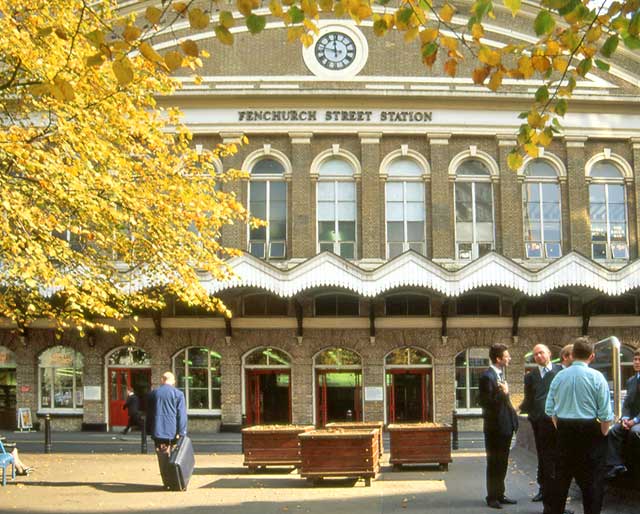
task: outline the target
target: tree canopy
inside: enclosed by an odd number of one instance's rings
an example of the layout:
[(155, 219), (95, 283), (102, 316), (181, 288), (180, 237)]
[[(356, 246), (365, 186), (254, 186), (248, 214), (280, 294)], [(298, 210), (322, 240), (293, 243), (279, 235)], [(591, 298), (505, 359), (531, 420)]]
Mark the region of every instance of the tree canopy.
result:
[[(484, 24), (496, 14), (493, 0), (476, 0), (459, 6), (450, 0), (269, 0), (267, 14), (260, 0), (179, 1), (165, 0), (118, 8), (118, 2), (106, 0), (0, 0), (0, 291), (0, 315), (13, 319), (21, 330), (37, 318), (55, 319), (60, 327), (112, 329), (106, 319), (121, 319), (141, 310), (162, 308), (164, 294), (172, 294), (188, 304), (229, 312), (201, 286), (202, 272), (216, 279), (229, 275), (224, 259), (238, 251), (220, 246), (220, 228), (231, 222), (256, 223), (232, 195), (215, 186), (241, 177), (241, 170), (221, 170), (220, 159), (236, 150), (236, 144), (200, 149), (195, 144), (177, 109), (159, 109), (156, 98), (173, 94), (181, 83), (172, 75), (182, 67), (196, 72), (208, 56), (192, 38), (181, 38), (174, 47), (160, 53), (153, 43), (171, 38), (175, 22), (187, 21), (193, 33), (211, 29), (222, 44), (233, 45), (233, 26), (243, 22), (252, 34), (263, 32), (269, 16), (284, 21), (290, 42), (311, 46), (322, 16), (349, 17), (357, 22), (372, 21), (374, 33), (382, 38), (391, 31), (400, 31), (407, 42), (416, 41), (425, 67), (441, 61), (445, 74), (456, 77), (461, 61), (473, 62), (472, 80), (498, 92), (505, 78), (541, 80), (517, 134), (518, 146), (508, 157), (511, 168), (521, 167), (523, 155), (537, 156), (559, 130), (578, 78), (586, 76), (594, 67), (607, 71), (611, 57), (622, 47), (634, 52), (640, 48), (640, 0), (613, 1), (541, 0), (531, 23), (532, 42), (498, 47), (486, 44)], [(502, 0), (514, 17), (521, 11), (521, 0)]]

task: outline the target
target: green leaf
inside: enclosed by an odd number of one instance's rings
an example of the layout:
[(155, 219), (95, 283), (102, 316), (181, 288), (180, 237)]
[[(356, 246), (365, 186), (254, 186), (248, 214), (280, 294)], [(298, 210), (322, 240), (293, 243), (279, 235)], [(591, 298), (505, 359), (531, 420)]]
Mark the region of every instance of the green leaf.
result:
[(410, 19), (413, 14), (413, 9), (409, 8), (403, 8), (398, 11), (398, 21), (405, 24), (409, 22)]
[(521, 154), (516, 150), (512, 150), (508, 155), (507, 161), (508, 165), (511, 170), (517, 170), (522, 166), (523, 162), (523, 158)]
[(249, 30), (249, 32), (253, 34), (257, 34), (264, 30), (267, 21), (265, 16), (259, 16), (252, 13), (246, 20), (246, 25)]
[(609, 37), (605, 42), (601, 49), (601, 53), (606, 57), (610, 57), (615, 51), (618, 45), (619, 41), (619, 37), (617, 34)]
[(561, 99), (560, 101), (559, 99), (555, 106), (555, 111), (559, 116), (563, 116), (565, 115), (567, 111), (568, 105), (567, 101), (565, 99)]
[(557, 9), (559, 15), (564, 16), (573, 11), (577, 6), (581, 4), (579, 0), (570, 0), (567, 2), (562, 6)]
[(472, 5), (471, 11), (474, 13), (478, 20), (479, 23), (484, 16), (488, 14), (492, 9), (492, 0), (478, 0)]
[(552, 31), (555, 26), (555, 21), (549, 11), (545, 10), (539, 11), (539, 13), (534, 22), (534, 26), (536, 35), (540, 36), (544, 34), (548, 34)]
[(600, 70), (605, 71), (609, 71), (610, 67), (611, 66), (607, 63), (599, 59), (595, 59), (595, 64)]
[(635, 50), (640, 49), (640, 38), (629, 35), (629, 36), (623, 38), (624, 43), (626, 47), (632, 50)]
[(288, 12), (291, 18), (292, 23), (300, 23), (305, 19), (305, 15), (303, 11), (298, 7), (296, 5), (292, 5), (294, 6), (291, 6)]
[(631, 36), (638, 36), (640, 31), (640, 10), (638, 10), (632, 18), (630, 23), (629, 24), (628, 31)]
[(525, 119), (527, 118), (529, 113), (526, 110), (525, 112), (521, 112), (518, 116), (519, 119)]
[(432, 42), (422, 47), (422, 56), (425, 57), (429, 57), (429, 56), (434, 54), (438, 49), (438, 45), (436, 43)]
[(376, 2), (375, 3), (379, 5), (385, 6), (392, 0), (376, 0)]
[(588, 58), (581, 60), (576, 69), (577, 73), (581, 76), (584, 77), (588, 74), (592, 67), (593, 63), (592, 59)]
[(505, 7), (507, 7), (511, 11), (513, 16), (515, 17), (515, 15), (519, 12), (521, 5), (521, 0), (503, 0)]
[(549, 92), (547, 86), (545, 85), (546, 86), (542, 86), (536, 91), (535, 96), (536, 103), (537, 102), (542, 103), (546, 102), (549, 98)]

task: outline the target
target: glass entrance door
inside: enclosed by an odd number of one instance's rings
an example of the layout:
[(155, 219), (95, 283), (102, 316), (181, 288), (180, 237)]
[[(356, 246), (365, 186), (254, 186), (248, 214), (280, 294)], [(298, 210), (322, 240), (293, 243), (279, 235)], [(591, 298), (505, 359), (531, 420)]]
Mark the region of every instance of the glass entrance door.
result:
[(432, 420), (431, 402), (428, 400), (431, 396), (431, 375), (430, 370), (422, 369), (414, 370), (387, 370), (387, 398), (389, 423), (404, 422), (422, 422)]
[(361, 378), (362, 374), (360, 370), (352, 370), (346, 371), (319, 369), (317, 373), (317, 425), (323, 426), (330, 422), (347, 421), (358, 421), (362, 420), (361, 411), (362, 404), (361, 387)]
[(268, 424), (282, 424), (291, 422), (291, 405), (290, 370), (270, 370), (266, 369), (256, 370), (247, 369), (247, 397), (246, 406), (247, 424), (251, 425)]
[(16, 368), (0, 368), (0, 429), (9, 430), (15, 429), (16, 425)]

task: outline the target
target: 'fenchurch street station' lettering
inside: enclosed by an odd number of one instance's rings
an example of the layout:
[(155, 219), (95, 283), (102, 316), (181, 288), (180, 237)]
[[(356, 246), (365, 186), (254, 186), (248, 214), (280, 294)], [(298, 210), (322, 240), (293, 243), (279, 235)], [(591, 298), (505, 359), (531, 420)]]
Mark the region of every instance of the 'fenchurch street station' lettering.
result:
[(371, 110), (301, 110), (290, 109), (286, 110), (246, 110), (238, 111), (238, 122), (368, 122), (399, 123), (424, 123), (432, 121), (432, 111), (401, 111), (389, 110), (385, 111)]

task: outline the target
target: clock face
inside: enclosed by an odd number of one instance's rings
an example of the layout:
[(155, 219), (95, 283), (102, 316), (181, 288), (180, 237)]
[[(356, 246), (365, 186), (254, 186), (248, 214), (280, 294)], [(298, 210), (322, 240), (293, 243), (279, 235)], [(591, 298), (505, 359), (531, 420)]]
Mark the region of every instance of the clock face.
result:
[(351, 37), (341, 32), (329, 32), (325, 34), (316, 42), (314, 50), (315, 56), (318, 62), (327, 69), (332, 70), (341, 70), (350, 66), (353, 62), (356, 56), (356, 47)]

